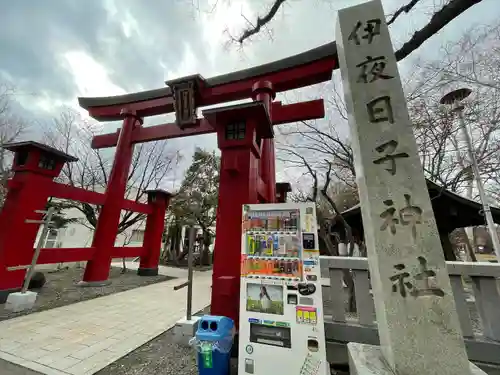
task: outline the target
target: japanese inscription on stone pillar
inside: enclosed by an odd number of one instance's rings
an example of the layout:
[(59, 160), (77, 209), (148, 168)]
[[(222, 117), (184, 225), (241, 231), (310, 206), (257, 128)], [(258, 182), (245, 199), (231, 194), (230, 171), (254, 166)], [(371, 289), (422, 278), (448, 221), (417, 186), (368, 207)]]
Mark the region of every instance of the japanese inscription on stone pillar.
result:
[(337, 25), (337, 44), (341, 73), (350, 123), (360, 201), (381, 345), (386, 360), (396, 373), (415, 374), (469, 373), (469, 367), (439, 236), (418, 154), (389, 32), (380, 0), (376, 0), (339, 11)]

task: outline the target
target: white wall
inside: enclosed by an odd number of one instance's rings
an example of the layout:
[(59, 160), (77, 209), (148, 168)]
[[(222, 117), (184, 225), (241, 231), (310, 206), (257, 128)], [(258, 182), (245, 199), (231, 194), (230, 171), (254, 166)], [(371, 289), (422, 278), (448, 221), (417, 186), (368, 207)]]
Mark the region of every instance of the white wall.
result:
[[(63, 248), (74, 248), (91, 247), (93, 238), (94, 230), (90, 228), (82, 212), (76, 209), (72, 208), (64, 211), (65, 217), (79, 219), (79, 222), (70, 223), (64, 228), (58, 229), (56, 243), (56, 247)], [(126, 247), (133, 247), (142, 246), (143, 241), (133, 241), (132, 234), (134, 230), (145, 230), (145, 219), (141, 222), (137, 223), (127, 229), (116, 237), (115, 246), (120, 247), (124, 246), (124, 242)], [(84, 266), (85, 262), (72, 263), (48, 265), (37, 265), (37, 269), (44, 270), (50, 270), (58, 267), (75, 266)], [(35, 247), (39, 240), (42, 230), (41, 226), (36, 237)]]

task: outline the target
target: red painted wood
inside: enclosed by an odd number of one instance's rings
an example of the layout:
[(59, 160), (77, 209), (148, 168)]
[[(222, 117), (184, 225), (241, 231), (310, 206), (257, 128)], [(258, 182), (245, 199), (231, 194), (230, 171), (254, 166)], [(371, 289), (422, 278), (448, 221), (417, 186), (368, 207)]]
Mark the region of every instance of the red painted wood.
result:
[[(205, 88), (201, 87), (198, 104), (199, 107), (234, 101), (241, 100), (251, 97), (252, 93), (252, 87), (256, 81), (268, 81), (272, 82), (276, 92), (282, 92), (316, 84), (330, 80), (332, 72), (336, 66), (334, 59), (330, 57), (304, 65), (299, 66), (259, 77), (253, 77), (247, 80), (236, 81), (221, 85)], [(125, 105), (127, 108), (136, 112), (139, 117), (151, 116), (174, 112), (172, 96), (168, 96), (160, 98)], [(120, 113), (124, 105), (114, 105), (112, 106), (90, 107), (88, 111), (90, 115), (98, 120), (107, 121), (122, 119)]]
[[(274, 138), (268, 138), (266, 139), (262, 139), (260, 164), (259, 167), (260, 174), (266, 191), (263, 195), (259, 188), (259, 192), (264, 199), (266, 203), (274, 203), (276, 194), (275, 185), (276, 181), (275, 164), (275, 153)], [(260, 101), (264, 104), (272, 123), (274, 123), (274, 117), (277, 112), (283, 111), (283, 107), (276, 107), (276, 111), (272, 105), (272, 101), (275, 95), (271, 82), (265, 81), (260, 81), (254, 84), (252, 94), (254, 101)], [(287, 116), (283, 117), (288, 120)]]
[(138, 117), (145, 117), (158, 115), (173, 112), (173, 97), (163, 97), (145, 101), (138, 102), (126, 105), (119, 105), (95, 107), (88, 108), (89, 115), (99, 120), (104, 120), (108, 121), (115, 120), (119, 120), (123, 118), (121, 112), (124, 107), (129, 111), (136, 113)]
[(124, 203), (124, 196), (126, 189), (127, 180), (133, 155), (132, 133), (134, 128), (139, 121), (134, 113), (126, 113), (119, 139), (114, 160), (105, 194), (105, 200), (100, 213), (93, 240), (92, 245), (96, 250), (92, 259), (87, 262), (83, 280), (87, 282), (104, 281), (108, 279), (113, 247), (114, 247), (119, 224), (121, 211)]
[[(25, 222), (26, 219), (35, 220), (41, 220), (43, 215), (34, 210), (44, 210), (51, 191), (52, 181), (59, 173), (64, 164), (64, 160), (58, 160), (53, 170), (40, 168), (38, 164), (41, 154), (41, 150), (35, 146), (31, 146), (24, 149), (28, 154), (26, 162), (23, 166), (18, 166), (14, 163), (15, 174), (9, 184), (10, 188), (0, 214), (0, 290), (16, 289), (21, 287), (25, 276), (26, 270), (7, 271), (7, 265), (27, 265), (31, 263), (34, 244), (39, 228), (39, 224)], [(54, 157), (49, 151), (45, 151), (46, 156)]]
[(335, 61), (332, 59), (318, 60), (310, 64), (296, 67), (286, 70), (277, 72), (248, 80), (233, 82), (226, 84), (205, 89), (202, 93), (203, 99), (202, 105), (212, 105), (220, 103), (245, 99), (252, 96), (252, 87), (256, 81), (268, 81), (272, 82), (275, 92), (282, 92), (312, 85), (331, 80), (332, 71), (335, 67)]
[[(171, 123), (146, 127), (137, 127), (133, 133), (133, 143), (139, 143), (167, 139), (206, 134), (215, 133), (215, 130), (206, 119), (198, 119), (198, 127), (188, 128), (184, 130), (179, 129), (175, 123)], [(286, 123), (323, 118), (325, 113), (323, 98), (305, 102), (283, 105), (279, 102), (273, 102), (272, 108), (273, 118), (273, 125), (278, 125)], [(119, 130), (118, 132), (95, 136), (92, 140), (92, 148), (98, 149), (116, 146), (119, 134)]]
[(262, 203), (269, 203), (268, 191), (267, 190), (267, 185), (262, 178), (259, 177), (257, 183), (257, 191), (260, 197), (261, 197), (263, 201)]
[(144, 247), (113, 247), (111, 251), (111, 257), (114, 258), (120, 258), (135, 257), (142, 256), (144, 253)]
[(145, 234), (143, 243), (144, 249), (143, 255), (140, 260), (140, 269), (157, 269), (160, 257), (162, 237), (165, 223), (165, 216), (166, 210), (170, 202), (172, 195), (168, 193), (158, 192), (154, 191), (149, 193), (148, 201), (149, 201), (152, 208), (152, 214), (148, 215), (146, 222)]
[(37, 264), (53, 264), (65, 262), (73, 262), (86, 261), (91, 260), (95, 252), (95, 248), (88, 247), (86, 248), (45, 248), (41, 250), (40, 255), (38, 259)]
[[(59, 198), (88, 203), (99, 205), (103, 205), (105, 201), (105, 194), (91, 191), (81, 188), (59, 183), (53, 182), (51, 189), (51, 196)], [(145, 214), (149, 214), (153, 212), (151, 207), (144, 203), (137, 202), (132, 200), (123, 200), (122, 210), (124, 210), (136, 212)]]
[(286, 105), (282, 105), (281, 102), (274, 102), (272, 108), (272, 121), (273, 125), (277, 125), (301, 121), (305, 121), (324, 118), (325, 114), (323, 98), (310, 101), (297, 103)]
[(122, 209), (124, 210), (136, 212), (138, 213), (149, 214), (153, 213), (153, 211), (152, 207), (147, 204), (142, 203), (133, 201), (131, 200), (124, 200), (123, 202)]
[(99, 205), (103, 204), (105, 200), (105, 194), (91, 191), (81, 188), (59, 183), (53, 182), (50, 193), (52, 197), (88, 203)]
[[(270, 124), (262, 122), (265, 117), (265, 109), (261, 106), (250, 108), (236, 108), (218, 113), (211, 112), (208, 116), (217, 130), (218, 146), (221, 150), (221, 167), (219, 177), (219, 191), (216, 227), (217, 238), (215, 242), (211, 304), (211, 314), (227, 316), (234, 320), (237, 326), (239, 319), (239, 303), (242, 207), (245, 204), (252, 204), (259, 203), (258, 194), (259, 188), (265, 195), (267, 190), (259, 175), (259, 164), (260, 150), (256, 149), (255, 134), (260, 135), (269, 133)], [(228, 140), (225, 136), (225, 128), (227, 123), (238, 117), (246, 120), (246, 135), (244, 139), (238, 140)]]

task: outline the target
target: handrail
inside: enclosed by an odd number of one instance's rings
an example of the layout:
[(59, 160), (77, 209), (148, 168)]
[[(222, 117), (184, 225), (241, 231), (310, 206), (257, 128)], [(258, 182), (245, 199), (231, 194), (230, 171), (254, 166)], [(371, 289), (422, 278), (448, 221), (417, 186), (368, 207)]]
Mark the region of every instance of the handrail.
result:
[[(482, 262), (472, 262), (450, 261), (446, 261), (448, 274), (451, 275), (474, 276), (491, 277), (500, 278), (500, 263)], [(320, 256), (320, 265), (322, 269), (328, 268), (339, 269), (369, 270), (367, 258), (363, 257), (330, 256), (329, 256)]]

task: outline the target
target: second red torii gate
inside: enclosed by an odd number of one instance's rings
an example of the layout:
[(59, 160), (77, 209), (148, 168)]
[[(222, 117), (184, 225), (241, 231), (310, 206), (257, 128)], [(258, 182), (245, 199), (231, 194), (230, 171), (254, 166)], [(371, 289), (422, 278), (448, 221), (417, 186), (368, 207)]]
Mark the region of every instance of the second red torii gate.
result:
[[(91, 116), (100, 121), (123, 120), (122, 128), (114, 133), (95, 136), (92, 142), (93, 148), (117, 147), (114, 161), (106, 192), (106, 201), (98, 222), (93, 246), (97, 247), (96, 258), (88, 263), (83, 280), (90, 284), (103, 282), (107, 279), (111, 258), (108, 250), (114, 242), (121, 207), (113, 202), (123, 200), (134, 144), (144, 142), (212, 133), (217, 133), (218, 145), (221, 151), (221, 164), (218, 209), (216, 228), (217, 240), (215, 245), (211, 309), (211, 314), (228, 316), (238, 322), (241, 215), (243, 204), (276, 202), (274, 133), (273, 125), (315, 119), (324, 117), (323, 99), (285, 105), (280, 102), (273, 102), (276, 92), (298, 88), (329, 80), (336, 65), (335, 50), (331, 45), (280, 61), (233, 74), (207, 79), (197, 75), (166, 82), (167, 88), (115, 97), (99, 98), (79, 98), (80, 105), (87, 110)], [(176, 123), (142, 127), (142, 118), (175, 111)], [(201, 119), (196, 118), (197, 108), (251, 97), (254, 102), (205, 110)], [(151, 275), (158, 273), (157, 268), (141, 264), (138, 274)]]

